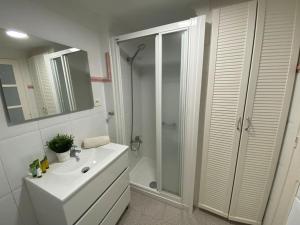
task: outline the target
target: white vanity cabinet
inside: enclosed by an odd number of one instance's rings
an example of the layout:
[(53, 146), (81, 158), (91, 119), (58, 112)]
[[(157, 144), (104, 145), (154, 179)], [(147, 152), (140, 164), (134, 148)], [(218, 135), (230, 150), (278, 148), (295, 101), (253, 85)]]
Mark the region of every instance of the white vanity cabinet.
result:
[[(75, 164), (81, 162), (69, 161), (70, 165), (62, 163), (58, 167), (54, 165), (42, 178), (26, 178), (26, 182), (37, 216), (40, 225), (51, 225), (55, 224), (64, 225), (97, 225), (101, 224), (114, 225), (118, 220), (128, 205), (130, 200), (129, 182), (128, 161), (127, 146), (114, 144), (110, 144), (97, 149), (85, 150), (82, 152), (83, 164), (79, 164), (78, 170), (73, 170)], [(90, 170), (83, 174), (80, 169), (90, 165)], [(68, 171), (68, 167), (72, 168), (71, 172)]]

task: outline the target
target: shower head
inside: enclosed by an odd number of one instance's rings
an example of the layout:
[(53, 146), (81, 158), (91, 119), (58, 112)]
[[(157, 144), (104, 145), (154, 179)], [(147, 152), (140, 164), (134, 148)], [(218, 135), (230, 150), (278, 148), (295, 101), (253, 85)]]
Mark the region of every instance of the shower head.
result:
[(128, 62), (133, 63), (134, 60), (140, 51), (144, 50), (146, 46), (145, 44), (139, 44), (137, 47), (137, 49), (133, 56), (132, 57), (128, 57), (127, 60)]
[(144, 50), (146, 46), (145, 44), (141, 44), (140, 45), (139, 44), (137, 48), (139, 49), (137, 50)]

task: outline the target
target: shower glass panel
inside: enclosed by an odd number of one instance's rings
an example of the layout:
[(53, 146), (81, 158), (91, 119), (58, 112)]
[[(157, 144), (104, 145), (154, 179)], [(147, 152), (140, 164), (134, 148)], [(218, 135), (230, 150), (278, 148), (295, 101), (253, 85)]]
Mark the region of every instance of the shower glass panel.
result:
[(145, 188), (152, 191), (157, 191), (157, 174), (156, 135), (156, 119), (155, 114), (156, 106), (155, 95), (156, 97), (155, 76), (155, 35), (149, 35), (149, 36), (127, 40), (119, 43), (120, 55), (121, 80), (123, 95), (125, 131), (125, 144), (129, 146), (130, 181), (132, 185)]
[(55, 71), (55, 78), (58, 80), (54, 83), (56, 83), (56, 87), (58, 91), (60, 103), (60, 108), (64, 111), (68, 112), (71, 111), (70, 105), (69, 103), (67, 87), (65, 80), (63, 66), (63, 64), (60, 56), (59, 58), (57, 58), (53, 59), (53, 71)]
[[(78, 106), (80, 110), (86, 110), (90, 108), (94, 103), (93, 102), (93, 97), (90, 76), (88, 61), (82, 59), (87, 59), (87, 52), (83, 51), (75, 51), (77, 52), (70, 53), (65, 55), (65, 58), (69, 72), (69, 76), (70, 81), (72, 84), (70, 87), (74, 98), (74, 102), (76, 109)], [(81, 91), (76, 91), (76, 90), (80, 90)]]
[(161, 116), (162, 122), (161, 131), (162, 163), (161, 161), (162, 173), (162, 185), (161, 183), (162, 190), (179, 196), (181, 195), (181, 123), (180, 117), (182, 106), (181, 100), (183, 92), (182, 72), (182, 50), (183, 48), (182, 43), (184, 43), (185, 31), (180, 31), (178, 32), (170, 33), (162, 35), (162, 66), (161, 89)]

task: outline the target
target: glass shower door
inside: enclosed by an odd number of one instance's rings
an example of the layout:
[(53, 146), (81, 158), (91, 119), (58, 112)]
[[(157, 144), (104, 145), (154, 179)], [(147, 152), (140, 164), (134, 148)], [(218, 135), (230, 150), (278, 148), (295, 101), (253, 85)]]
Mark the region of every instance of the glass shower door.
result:
[(161, 116), (161, 190), (181, 197), (181, 175), (182, 147), (181, 149), (182, 129), (183, 125), (181, 121), (181, 115), (184, 109), (185, 79), (185, 71), (184, 71), (186, 56), (185, 52), (187, 49), (185, 45), (186, 39), (186, 31), (180, 31), (176, 32), (161, 35)]

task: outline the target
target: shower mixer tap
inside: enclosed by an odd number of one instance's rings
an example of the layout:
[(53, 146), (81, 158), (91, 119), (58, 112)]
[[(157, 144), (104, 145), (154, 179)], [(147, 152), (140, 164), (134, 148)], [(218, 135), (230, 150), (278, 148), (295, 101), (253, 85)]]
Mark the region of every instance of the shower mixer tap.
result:
[(110, 119), (114, 116), (114, 112), (108, 112), (108, 117), (106, 119), (107, 124), (108, 123)]
[(132, 151), (138, 151), (140, 148), (141, 143), (142, 145), (142, 141), (140, 137), (141, 136), (135, 136), (134, 140), (131, 140), (130, 146)]

